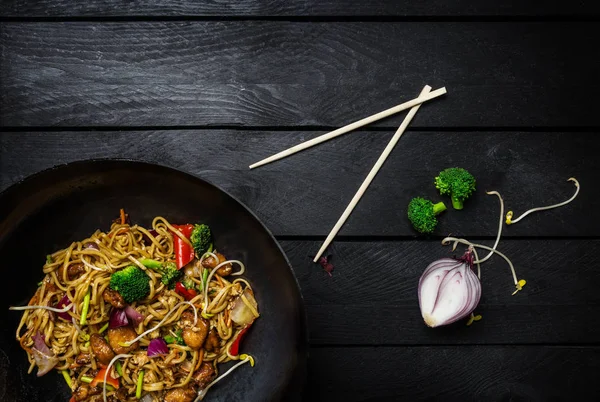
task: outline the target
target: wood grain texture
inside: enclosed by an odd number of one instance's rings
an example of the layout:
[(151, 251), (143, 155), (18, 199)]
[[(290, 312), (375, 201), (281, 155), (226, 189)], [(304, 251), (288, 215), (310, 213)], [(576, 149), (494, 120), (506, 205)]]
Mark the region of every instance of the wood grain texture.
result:
[(240, 0), (231, 2), (179, 0), (166, 2), (154, 0), (123, 2), (112, 0), (96, 0), (84, 2), (69, 0), (50, 1), (46, 0), (3, 0), (0, 4), (0, 17), (62, 17), (66, 16), (89, 17), (122, 16), (228, 16), (235, 17), (304, 16), (383, 16), (387, 17), (398, 16), (560, 16), (597, 15), (600, 11), (600, 7), (594, 2), (578, 0), (570, 3), (568, 8), (557, 3), (538, 0), (518, 2), (508, 1), (483, 2), (471, 0), (460, 0), (449, 2), (441, 0), (421, 2), (415, 1), (376, 0), (367, 2), (356, 0), (305, 0), (301, 1), (269, 0)]
[[(259, 169), (249, 171), (250, 163), (319, 134), (314, 132), (211, 130), (166, 130), (168, 131), (10, 132), (0, 133), (0, 190), (27, 176), (55, 165), (83, 159), (106, 158), (128, 158), (167, 165), (202, 177), (222, 187), (250, 207), (277, 236), (325, 236), (338, 218), (394, 132), (354, 132)], [(406, 132), (359, 204), (340, 232), (340, 236), (415, 236), (406, 217), (406, 206), (412, 197), (424, 196), (433, 200), (443, 199), (451, 209), (450, 199), (439, 197), (432, 181), (439, 171), (450, 166), (463, 166), (478, 178), (478, 191), (462, 211), (449, 210), (440, 217), (436, 235), (495, 236), (498, 223), (499, 205), (496, 197), (484, 195), (484, 190), (496, 190), (503, 194), (507, 208), (518, 214), (532, 207), (559, 202), (570, 197), (576, 188), (566, 179), (574, 175), (581, 183), (582, 189), (578, 198), (563, 208), (537, 213), (504, 230), (505, 236), (600, 236), (600, 211), (590, 207), (599, 197), (596, 182), (600, 172), (594, 156), (600, 147), (594, 133), (506, 132), (460, 132), (452, 133)]]
[[(396, 23), (356, 22), (210, 21), (172, 22), (120, 22), (4, 23), (0, 28), (0, 77), (0, 126), (160, 126), (175, 125), (306, 126), (340, 126), (415, 97), (424, 84), (448, 87), (449, 94), (423, 107), (412, 127), (597, 126), (596, 102), (580, 102), (599, 91), (600, 83), (592, 79), (583, 82), (582, 77), (595, 77), (600, 62), (589, 56), (587, 43), (580, 38), (594, 37), (599, 27), (593, 22), (503, 23), (403, 22)], [(404, 116), (397, 116), (380, 123), (386, 127), (397, 127)]]
[(282, 245), (292, 264), (306, 302), (311, 343), (331, 345), (467, 344), (597, 344), (600, 339), (600, 318), (594, 312), (600, 305), (600, 273), (597, 269), (596, 256), (600, 250), (600, 240), (503, 240), (498, 248), (512, 259), (519, 278), (527, 279), (527, 284), (522, 291), (512, 297), (514, 286), (507, 263), (497, 257), (482, 265), (482, 299), (476, 311), (484, 319), (467, 328), (466, 320), (447, 327), (431, 329), (424, 325), (418, 306), (417, 291), (418, 281), (426, 266), (437, 259), (463, 253), (465, 248), (461, 247), (454, 253), (436, 241), (367, 242), (336, 242), (330, 250), (335, 268), (332, 278), (309, 258), (320, 247), (320, 242), (298, 241), (281, 241)]
[(361, 348), (312, 348), (309, 360), (309, 384), (306, 401), (329, 401), (333, 400), (354, 401), (429, 401), (433, 400), (454, 401), (551, 401), (568, 400), (589, 401), (596, 400), (597, 392), (595, 382), (600, 372), (600, 348), (544, 347), (471, 346), (467, 347), (383, 347)]

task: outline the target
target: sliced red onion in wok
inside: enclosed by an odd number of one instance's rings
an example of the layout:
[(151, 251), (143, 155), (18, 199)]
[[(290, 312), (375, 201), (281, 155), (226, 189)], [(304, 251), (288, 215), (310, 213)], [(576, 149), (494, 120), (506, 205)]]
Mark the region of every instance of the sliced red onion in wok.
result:
[(153, 402), (156, 400), (152, 397), (151, 393), (148, 393), (139, 400), (139, 402)]
[(35, 362), (38, 367), (37, 375), (38, 377), (42, 376), (52, 370), (56, 365), (59, 361), (58, 359), (45, 343), (45, 336), (38, 331), (32, 338), (34, 341), (34, 347), (32, 348), (32, 352)]
[(92, 242), (87, 242), (89, 243), (85, 243), (84, 246), (85, 249), (90, 249), (99, 250), (99, 246), (96, 243)]
[[(233, 322), (239, 325), (248, 325), (252, 323), (256, 317), (250, 309), (244, 302), (241, 297), (238, 296), (233, 305), (230, 316)], [(243, 293), (243, 294), (254, 308), (257, 309), (258, 305), (253, 295), (252, 291), (248, 288), (246, 288)]]
[(111, 312), (109, 323), (109, 329), (116, 328), (128, 325), (129, 323), (127, 316), (124, 310), (122, 309), (118, 309), (114, 308)]
[[(145, 242), (143, 243), (151, 244), (152, 242), (149, 237), (145, 234), (143, 234), (142, 239)], [(148, 233), (154, 237), (156, 237), (158, 234), (159, 233), (155, 230), (149, 230)]]
[(151, 340), (148, 346), (147, 351), (147, 356), (150, 357), (158, 355), (162, 355), (167, 354), (169, 353), (169, 349), (166, 342), (161, 338), (157, 338), (152, 340)]
[(431, 327), (437, 327), (455, 322), (471, 314), (479, 302), (481, 295), (481, 285), (479, 279), (472, 269), (473, 255), (471, 251), (467, 251), (464, 256), (459, 259), (451, 258), (443, 258), (432, 263), (428, 266), (420, 278), (418, 290), (419, 303), (422, 316), (426, 324)]
[(140, 325), (138, 324), (144, 320), (144, 316), (132, 307), (130, 306), (126, 306), (124, 310), (125, 314), (126, 314), (127, 318), (133, 322), (135, 326)]
[[(57, 304), (55, 308), (61, 309), (71, 304), (71, 302), (68, 297), (66, 293), (65, 294)], [(59, 317), (71, 322), (71, 315), (67, 312), (63, 312), (59, 313), (56, 313)]]

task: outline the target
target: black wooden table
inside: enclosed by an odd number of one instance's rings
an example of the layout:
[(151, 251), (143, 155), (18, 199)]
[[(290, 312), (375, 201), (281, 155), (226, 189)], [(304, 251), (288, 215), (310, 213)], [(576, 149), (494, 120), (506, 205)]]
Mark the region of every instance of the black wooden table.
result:
[[(277, 237), (291, 260), (306, 302), (311, 342), (306, 400), (482, 400), (595, 400), (600, 369), (600, 266), (595, 252), (600, 252), (598, 195), (599, 63), (594, 38), (598, 33), (600, 6), (597, 2), (486, 1), (301, 0), (239, 0), (235, 2), (76, 0), (3, 0), (0, 5), (0, 190), (51, 165), (92, 158), (129, 158), (167, 165), (200, 176), (226, 189), (256, 212)], [(477, 311), (484, 319), (467, 328), (462, 322), (446, 328), (429, 329), (421, 322), (415, 287), (426, 264), (451, 252), (439, 242), (448, 232), (491, 245), (496, 232), (498, 205), (484, 190), (498, 190), (514, 212), (567, 199), (575, 188), (565, 180), (573, 175), (582, 183), (581, 195), (568, 207), (537, 214), (507, 229), (499, 248), (514, 259), (519, 275), (529, 281), (523, 291), (511, 297), (513, 286), (507, 266), (497, 257), (483, 267), (483, 298)], [(448, 95), (424, 105), (333, 244), (334, 277), (330, 277), (310, 260), (402, 120), (402, 114), (251, 172), (248, 164), (324, 132), (415, 97), (425, 84), (448, 87)], [(436, 198), (433, 176), (448, 166), (464, 166), (478, 178), (478, 192), (462, 212), (448, 211), (432, 237), (416, 237), (406, 219), (406, 205), (413, 195)]]

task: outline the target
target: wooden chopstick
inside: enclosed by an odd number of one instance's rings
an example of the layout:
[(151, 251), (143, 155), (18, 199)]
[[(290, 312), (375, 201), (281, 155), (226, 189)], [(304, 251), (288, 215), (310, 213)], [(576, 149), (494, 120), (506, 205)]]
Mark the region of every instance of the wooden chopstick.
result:
[[(376, 175), (402, 135), (420, 107), (419, 103), (410, 110), (402, 123), (390, 141), (369, 173), (348, 205), (342, 215), (336, 223), (318, 252), (314, 258), (313, 262), (317, 262), (323, 253), (327, 248), (349, 216)], [(431, 87), (426, 85), (417, 99), (420, 99), (430, 92)]]
[(310, 140), (304, 142), (285, 150), (259, 161), (249, 166), (250, 170), (288, 156), (300, 151), (331, 139), (391, 115), (421, 104), (426, 101), (436, 98), (446, 93), (445, 87), (443, 87), (396, 106), (362, 119)]

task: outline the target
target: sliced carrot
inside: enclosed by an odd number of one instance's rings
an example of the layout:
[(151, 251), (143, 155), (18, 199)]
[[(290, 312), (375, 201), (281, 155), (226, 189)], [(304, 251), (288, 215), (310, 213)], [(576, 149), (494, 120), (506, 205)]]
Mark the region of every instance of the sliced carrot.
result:
[[(106, 366), (100, 370), (96, 376), (92, 381), (90, 384), (91, 387), (94, 387), (104, 382), (104, 377), (107, 370)], [(118, 379), (112, 377), (111, 373), (109, 373), (106, 377), (106, 384), (112, 386), (117, 389), (119, 388), (120, 384)]]
[(224, 283), (219, 275), (217, 274), (218, 275), (214, 275), (221, 286), (223, 287), (225, 286)]

